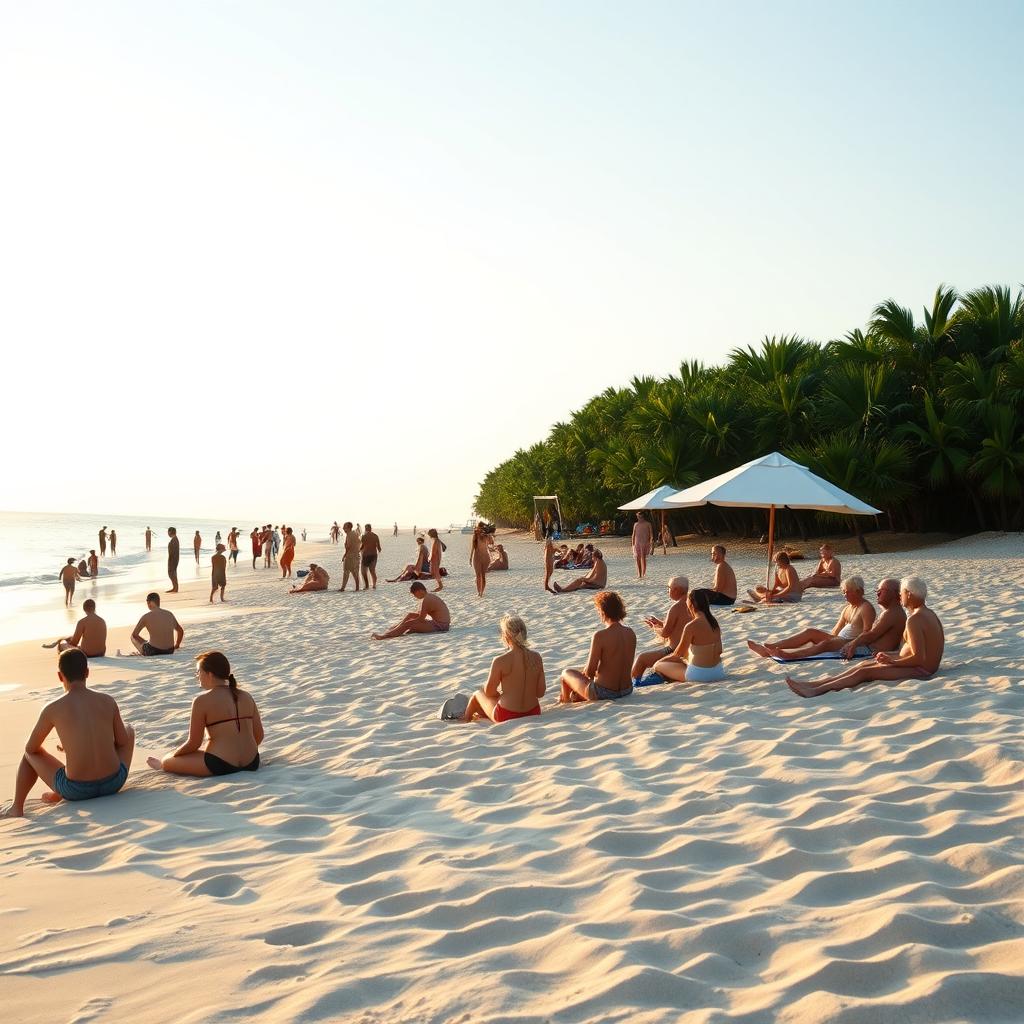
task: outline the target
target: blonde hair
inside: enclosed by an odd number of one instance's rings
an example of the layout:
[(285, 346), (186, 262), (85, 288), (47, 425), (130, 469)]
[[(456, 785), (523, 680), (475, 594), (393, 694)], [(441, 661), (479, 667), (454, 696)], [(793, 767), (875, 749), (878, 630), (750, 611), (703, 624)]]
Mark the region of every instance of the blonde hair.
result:
[(857, 575), (851, 575), (842, 581), (841, 585), (844, 590), (852, 588), (863, 595), (865, 591), (865, 584), (862, 577)]
[(529, 648), (529, 643), (527, 637), (527, 627), (521, 617), (515, 614), (504, 614), (499, 621), (499, 629), (503, 639), (509, 643), (523, 649)]

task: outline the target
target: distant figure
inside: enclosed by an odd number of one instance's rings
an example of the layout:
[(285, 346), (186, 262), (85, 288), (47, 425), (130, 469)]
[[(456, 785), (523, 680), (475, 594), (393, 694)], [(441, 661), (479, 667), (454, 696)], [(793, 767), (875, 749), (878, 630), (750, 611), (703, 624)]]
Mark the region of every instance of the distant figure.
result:
[(273, 538), (270, 524), (266, 524), (263, 528), (261, 532), (262, 549), (264, 557), (264, 567), (268, 569), (271, 565), (272, 559)]
[(441, 564), (443, 551), (447, 549), (445, 545), (439, 538), (438, 531), (434, 528), (428, 529), (428, 535), (431, 539), (431, 544), (429, 558), (429, 571), (436, 584), (434, 592), (442, 590)]
[(83, 604), (84, 617), (78, 621), (72, 635), (42, 646), (48, 649), (56, 647), (60, 653), (71, 648), (78, 648), (89, 658), (101, 658), (105, 656), (107, 629), (105, 621), (95, 613), (96, 603), (90, 597)]
[(414, 562), (407, 564), (403, 570), (396, 578), (385, 581), (389, 583), (415, 580), (422, 577), (429, 578), (429, 564), (428, 553), (423, 537), (416, 537), (417, 548)]
[(433, 593), (428, 593), (423, 582), (417, 581), (410, 586), (410, 593), (420, 604), (420, 609), (407, 615), (395, 626), (381, 634), (372, 634), (373, 640), (384, 640), (398, 637), (408, 633), (426, 634), (448, 632), (450, 627), (450, 612), (444, 601)]
[(726, 560), (726, 548), (720, 544), (715, 544), (711, 549), (710, 560), (715, 566), (713, 581), (709, 589), (709, 601), (711, 605), (722, 606), (729, 606), (735, 603), (737, 591), (737, 583), (735, 573), (733, 569)]
[(393, 537), (397, 537), (398, 535), (398, 525), (396, 521), (393, 526)]
[(789, 556), (784, 552), (779, 552), (775, 557), (776, 569), (774, 583), (770, 591), (759, 585), (753, 590), (747, 590), (749, 598), (755, 603), (762, 602), (766, 604), (779, 603), (792, 603), (799, 602), (802, 597), (802, 589), (798, 575), (790, 560)]
[[(58, 677), (65, 691), (63, 696), (45, 706), (30, 735), (16, 775), (14, 800), (3, 816), (24, 817), (24, 802), (36, 781), (41, 780), (53, 793), (43, 795), (43, 801), (52, 804), (62, 800), (77, 801), (112, 795), (119, 791), (126, 781), (134, 752), (135, 731), (123, 723), (116, 701), (107, 694), (89, 690), (87, 686), (89, 671), (88, 660), (82, 651), (72, 648), (63, 652), (58, 659)], [(43, 748), (43, 744), (52, 730), (56, 730), (59, 744), (66, 757), (66, 765)]]
[[(163, 758), (149, 757), (146, 762), (152, 769), (173, 774), (200, 777), (223, 776), (245, 771), (257, 771), (260, 765), (258, 748), (264, 738), (264, 730), (257, 706), (252, 696), (246, 691), (239, 689), (227, 658), (220, 651), (210, 651), (196, 657), (198, 682), (203, 691), (192, 702), (188, 737), (178, 749)], [(204, 734), (209, 737), (203, 750)]]
[(200, 554), (202, 541), (199, 530), (196, 530), (194, 535), (193, 542), (195, 561), (197, 565), (200, 563)]
[(112, 557), (116, 556), (116, 551), (117, 537), (115, 529), (110, 529), (109, 539)]
[(658, 661), (653, 668), (655, 672), (670, 681), (705, 682), (716, 682), (726, 678), (721, 661), (722, 649), (721, 628), (710, 610), (709, 593), (706, 589), (696, 589), (689, 596), (687, 602), (691, 618), (684, 628), (678, 645), (671, 655)]
[(167, 571), (171, 586), (169, 593), (174, 593), (178, 592), (178, 587), (177, 572), (180, 555), (180, 545), (176, 533), (176, 528), (170, 527), (167, 531), (169, 537), (168, 548), (168, 564)]
[(88, 570), (88, 564), (84, 558), (79, 560), (77, 567), (80, 578), (83, 579), (89, 578), (90, 574)]
[(632, 533), (632, 550), (637, 569), (637, 578), (643, 580), (646, 574), (647, 560), (653, 548), (653, 531), (645, 511), (637, 511)]
[(934, 611), (926, 606), (927, 586), (921, 578), (913, 576), (902, 580), (900, 586), (900, 599), (907, 612), (903, 646), (898, 655), (881, 652), (864, 665), (850, 668), (836, 676), (823, 678), (816, 681), (800, 682), (787, 676), (786, 683), (793, 692), (804, 698), (816, 697), (826, 693), (854, 687), (866, 682), (883, 680), (930, 679), (939, 669), (944, 651), (944, 633), (942, 625)]
[(339, 591), (345, 591), (350, 574), (354, 582), (355, 591), (359, 592), (360, 539), (351, 522), (344, 522), (343, 531), (345, 536), (343, 562), (343, 581)]
[(211, 559), (211, 591), (209, 603), (213, 603), (215, 593), (219, 589), (221, 602), (225, 602), (226, 574), (227, 558), (224, 553), (226, 547), (219, 542), (216, 546), (216, 552)]
[(104, 557), (106, 553), (107, 539), (107, 529), (105, 525), (99, 532), (98, 536), (100, 552), (101, 557)]
[(664, 550), (667, 549), (667, 546), (674, 545), (674, 539), (666, 518), (662, 525), (661, 534), (661, 542)]
[(238, 541), (240, 534), (238, 527), (234, 526), (228, 535), (228, 544), (229, 560), (233, 565), (237, 565), (237, 561), (239, 550)]
[(293, 594), (327, 590), (329, 585), (330, 577), (326, 570), (314, 563), (310, 563), (309, 571), (304, 581), (300, 586), (291, 588), (289, 593)]
[(99, 575), (99, 560), (97, 555), (95, 549), (90, 549), (90, 553), (88, 563), (90, 577), (94, 579)]
[(376, 566), (379, 554), (382, 550), (379, 537), (372, 530), (371, 524), (367, 523), (365, 527), (365, 532), (360, 541), (360, 552), (361, 570), (364, 589), (370, 589), (372, 584), (372, 589), (376, 589), (377, 581)]
[[(547, 592), (554, 593), (550, 585), (550, 580), (556, 563), (557, 550), (551, 538), (547, 538), (544, 543), (543, 553), (544, 561), (544, 588)], [(565, 549), (565, 545), (561, 545)]]
[[(142, 656), (159, 656), (172, 654), (179, 649), (184, 637), (184, 631), (171, 611), (160, 608), (160, 595), (154, 592), (146, 597), (148, 611), (140, 618), (131, 636), (131, 641), (137, 653)], [(143, 629), (148, 633), (148, 639), (143, 639), (142, 634)]]
[(488, 568), (488, 572), (508, 570), (509, 566), (508, 556), (502, 544), (499, 543), (494, 546), (491, 556)]
[(486, 575), (490, 560), (490, 551), (487, 536), (484, 530), (482, 521), (478, 521), (471, 536), (469, 560), (474, 572), (477, 592), (479, 597), (483, 596), (486, 585)]
[(65, 606), (69, 608), (73, 600), (76, 582), (80, 581), (81, 577), (73, 557), (67, 559), (66, 565), (59, 571), (59, 577), (65, 591)]
[(215, 545), (222, 543), (222, 538), (221, 531), (217, 529), (215, 536)]
[(281, 540), (281, 535), (277, 526), (274, 526), (271, 532), (271, 550), (274, 563), (277, 564), (278, 560), (278, 555), (280, 550)]
[(823, 543), (819, 549), (819, 561), (813, 574), (801, 581), (801, 589), (805, 591), (812, 588), (836, 588), (840, 586), (841, 574), (841, 562), (835, 557), (831, 544)]
[(151, 528), (147, 526), (145, 533), (145, 548), (146, 552), (151, 552), (152, 542), (152, 532)]
[(595, 548), (593, 552), (593, 566), (585, 576), (579, 577), (563, 587), (557, 582), (553, 583), (554, 592), (559, 594), (575, 592), (580, 589), (602, 590), (607, 584), (607, 566), (603, 558), (603, 553)]
[(652, 668), (659, 660), (672, 654), (680, 642), (684, 628), (693, 617), (688, 607), (689, 583), (688, 578), (684, 576), (675, 576), (668, 583), (669, 598), (673, 602), (666, 613), (664, 620), (654, 617), (645, 618), (644, 622), (652, 631), (657, 639), (661, 641), (661, 645), (651, 650), (638, 654), (631, 671), (634, 683), (642, 678), (647, 669)]
[(252, 568), (255, 569), (257, 560), (262, 552), (262, 537), (259, 527), (254, 527), (250, 534), (252, 558)]
[(305, 527), (301, 532), (301, 536), (304, 543), (306, 542), (307, 538), (307, 531)]
[(594, 602), (604, 627), (593, 634), (588, 661), (583, 669), (566, 669), (561, 673), (559, 703), (588, 702), (619, 699), (632, 693), (633, 685), (630, 670), (635, 655), (636, 637), (632, 630), (621, 623), (627, 612), (620, 596), (612, 591), (602, 591), (595, 595)]
[(540, 715), (541, 711), (539, 700), (547, 690), (542, 659), (539, 654), (529, 649), (526, 625), (520, 617), (515, 615), (503, 615), (499, 623), (500, 637), (507, 650), (492, 661), (487, 679), (482, 689), (477, 689), (470, 699), (464, 717), (466, 723), (478, 718), (486, 718), (496, 723)]
[(292, 566), (295, 555), (295, 547), (296, 541), (292, 527), (285, 527), (283, 541), (283, 546), (280, 559), (280, 564), (282, 571), (282, 578), (292, 578)]

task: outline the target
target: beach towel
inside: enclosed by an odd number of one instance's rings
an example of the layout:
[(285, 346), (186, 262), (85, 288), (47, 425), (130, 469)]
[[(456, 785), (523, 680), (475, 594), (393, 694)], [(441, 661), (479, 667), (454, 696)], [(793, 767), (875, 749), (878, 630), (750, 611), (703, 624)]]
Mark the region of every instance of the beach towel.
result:
[[(836, 660), (842, 660), (842, 652), (825, 652), (817, 655), (795, 659), (785, 659), (773, 655), (772, 660), (778, 663), (783, 664), (791, 663), (795, 661)], [(854, 654), (854, 658), (870, 657), (873, 652), (866, 654), (860, 653), (860, 649)]]
[(655, 672), (651, 672), (640, 680), (634, 680), (633, 687), (644, 687), (662, 684), (668, 681), (665, 677)]
[(469, 696), (463, 693), (459, 693), (445, 700), (441, 707), (439, 715), (440, 719), (446, 721), (459, 721), (463, 719), (469, 702)]

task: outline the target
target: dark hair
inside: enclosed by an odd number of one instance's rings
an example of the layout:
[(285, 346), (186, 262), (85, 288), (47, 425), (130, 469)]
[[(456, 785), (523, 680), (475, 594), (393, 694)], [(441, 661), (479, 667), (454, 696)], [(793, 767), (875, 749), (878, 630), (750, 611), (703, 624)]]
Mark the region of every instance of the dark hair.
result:
[(88, 674), (88, 660), (85, 654), (78, 648), (68, 648), (59, 655), (58, 662), (58, 669), (67, 682), (74, 682), (85, 681)]
[(704, 588), (698, 588), (690, 593), (689, 600), (697, 611), (704, 615), (713, 630), (719, 631), (720, 625), (710, 610), (710, 596), (712, 592), (708, 589)]
[(238, 690), (237, 683), (231, 671), (228, 659), (221, 651), (209, 651), (195, 656), (194, 660), (199, 666), (201, 670), (208, 672), (218, 678), (227, 682), (237, 709), (238, 699), (237, 694)]
[(372, 524), (368, 523), (365, 524), (365, 530), (369, 532), (372, 528)]
[(432, 528), (427, 531), (428, 535), (433, 538), (437, 538), (438, 534), (436, 528)]
[(71, 565), (74, 564), (75, 560), (72, 556), (67, 559), (67, 565)]
[(416, 593), (421, 591), (426, 592), (427, 588), (422, 582), (418, 581), (412, 583), (410, 590), (411, 593)]
[(343, 524), (343, 529), (347, 531), (347, 530), (351, 530), (353, 526), (353, 522), (348, 521)]
[(775, 559), (778, 564), (785, 565), (790, 565), (790, 559), (787, 553), (782, 551), (775, 554)]
[(89, 612), (94, 610), (96, 606), (95, 600), (90, 598), (85, 600), (82, 607), (84, 611)]
[(147, 603), (154, 603), (160, 606), (160, 595), (156, 592), (152, 592), (147, 595), (146, 599)]
[(621, 597), (614, 591), (602, 591), (595, 595), (594, 602), (596, 606), (605, 618), (618, 622), (625, 618), (627, 614), (626, 609)]
[(174, 527), (168, 527), (168, 532), (176, 535), (176, 528)]

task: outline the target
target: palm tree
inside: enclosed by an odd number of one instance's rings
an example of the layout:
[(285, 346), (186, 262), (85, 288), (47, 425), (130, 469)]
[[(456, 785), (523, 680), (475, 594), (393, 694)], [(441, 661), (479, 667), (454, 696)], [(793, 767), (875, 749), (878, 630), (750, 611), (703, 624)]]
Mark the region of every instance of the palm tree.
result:
[(1007, 498), (1016, 499), (1021, 496), (1021, 477), (1024, 472), (1024, 451), (1018, 431), (1019, 424), (1011, 409), (1003, 405), (991, 407), (986, 417), (986, 434), (981, 443), (981, 447), (972, 461), (970, 469), (971, 475), (980, 481), (981, 492), (999, 503), (1001, 529), (1008, 530)]

